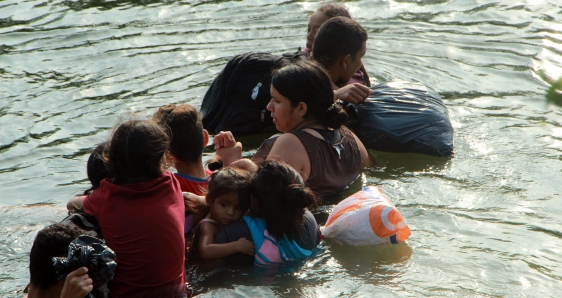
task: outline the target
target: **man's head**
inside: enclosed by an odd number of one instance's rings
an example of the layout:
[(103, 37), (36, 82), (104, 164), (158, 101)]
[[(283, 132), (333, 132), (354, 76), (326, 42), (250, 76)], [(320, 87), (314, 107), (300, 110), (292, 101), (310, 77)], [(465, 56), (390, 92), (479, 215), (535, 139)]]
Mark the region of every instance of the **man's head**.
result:
[(354, 73), (359, 69), (362, 63), (361, 59), (365, 55), (366, 49), (366, 42), (368, 35), (365, 29), (355, 21), (349, 18), (340, 16), (330, 19), (323, 24), (316, 35), (313, 46), (312, 57), (328, 70), (334, 83), (341, 81), (345, 82), (349, 80)]
[(30, 254), (30, 261), (29, 265), (30, 275), (30, 281), (33, 286), (42, 290), (46, 290), (58, 282), (56, 273), (53, 266), (52, 257), (65, 257), (68, 253), (68, 247), (71, 242), (84, 233), (81, 229), (73, 225), (55, 224), (43, 229), (38, 233), (33, 243)]
[(208, 135), (203, 126), (200, 113), (193, 106), (186, 104), (170, 104), (160, 108), (154, 115), (153, 119), (166, 130), (171, 140), (169, 145), (170, 151), (174, 158), (185, 163), (201, 163), (203, 150), (208, 140)]

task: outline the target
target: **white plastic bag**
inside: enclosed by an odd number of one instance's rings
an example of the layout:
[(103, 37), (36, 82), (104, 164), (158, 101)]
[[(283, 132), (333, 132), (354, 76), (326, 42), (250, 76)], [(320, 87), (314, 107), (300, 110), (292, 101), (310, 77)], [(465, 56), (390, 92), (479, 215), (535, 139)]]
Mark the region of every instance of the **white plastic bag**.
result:
[(338, 203), (329, 216), (323, 231), (324, 237), (333, 240), (338, 243), (356, 246), (369, 245), (375, 245), (385, 243), (395, 243), (403, 242), (410, 236), (411, 232), (408, 226), (400, 213), (388, 199), (382, 194), (382, 190), (373, 186), (369, 186)]

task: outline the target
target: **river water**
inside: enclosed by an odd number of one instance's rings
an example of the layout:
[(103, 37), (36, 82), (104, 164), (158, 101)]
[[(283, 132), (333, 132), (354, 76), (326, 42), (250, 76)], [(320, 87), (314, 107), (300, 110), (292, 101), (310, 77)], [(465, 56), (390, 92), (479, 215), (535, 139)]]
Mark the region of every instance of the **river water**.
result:
[[(207, 296), (255, 296), (362, 297), (380, 294), (387, 296), (506, 296), (557, 297), (562, 291), (562, 109), (553, 84), (562, 74), (562, 5), (559, 1), (411, 0), (388, 1), (365, 0), (346, 2), (353, 17), (369, 31), (365, 63), (374, 83), (398, 79), (421, 82), (438, 90), (447, 105), (455, 132), (455, 155), (449, 160), (413, 154), (375, 153), (379, 166), (364, 170), (360, 185), (379, 185), (400, 210), (413, 232), (406, 244), (362, 248), (344, 247), (324, 242), (318, 255), (292, 272), (268, 273), (232, 268), (206, 273), (189, 273), (197, 291)], [(64, 217), (66, 201), (88, 187), (84, 164), (94, 145), (104, 140), (113, 124), (133, 112), (139, 117), (149, 117), (158, 107), (168, 103), (198, 104), (214, 77), (234, 54), (252, 51), (290, 52), (304, 45), (308, 17), (320, 4), (314, 1), (251, 0), (247, 1), (93, 0), (1, 0), (0, 7), (0, 297), (18, 297), (28, 281), (28, 253), (37, 230)], [(261, 139), (253, 137), (243, 139), (246, 156), (253, 153)]]

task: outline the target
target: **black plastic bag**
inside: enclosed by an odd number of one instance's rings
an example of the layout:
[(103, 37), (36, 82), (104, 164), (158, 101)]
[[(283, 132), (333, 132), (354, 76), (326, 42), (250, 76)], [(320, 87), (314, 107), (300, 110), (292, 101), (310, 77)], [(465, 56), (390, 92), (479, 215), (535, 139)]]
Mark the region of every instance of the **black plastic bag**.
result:
[(79, 268), (84, 266), (88, 268), (88, 276), (93, 280), (93, 288), (96, 289), (104, 285), (113, 278), (117, 264), (115, 261), (116, 257), (115, 253), (108, 247), (104, 244), (102, 240), (86, 235), (82, 235), (70, 243), (67, 257), (53, 257), (53, 266), (59, 280), (64, 280), (69, 273)]
[(358, 105), (348, 104), (346, 109), (351, 119), (352, 127), (367, 149), (391, 152), (410, 152), (450, 158), (453, 153), (453, 128), (450, 121), (447, 108), (443, 103), (441, 97), (433, 90), (420, 83), (401, 81), (395, 81), (376, 85), (372, 88), (373, 92), (365, 102)]

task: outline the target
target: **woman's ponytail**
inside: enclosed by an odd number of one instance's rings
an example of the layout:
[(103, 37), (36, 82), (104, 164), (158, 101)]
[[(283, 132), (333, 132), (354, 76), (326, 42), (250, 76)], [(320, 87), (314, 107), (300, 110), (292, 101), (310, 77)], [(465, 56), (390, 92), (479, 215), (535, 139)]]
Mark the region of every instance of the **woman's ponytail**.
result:
[(323, 124), (327, 127), (334, 129), (336, 129), (340, 128), (343, 123), (348, 119), (348, 115), (346, 111), (338, 104), (333, 103), (335, 104), (330, 105), (324, 115), (323, 119)]

